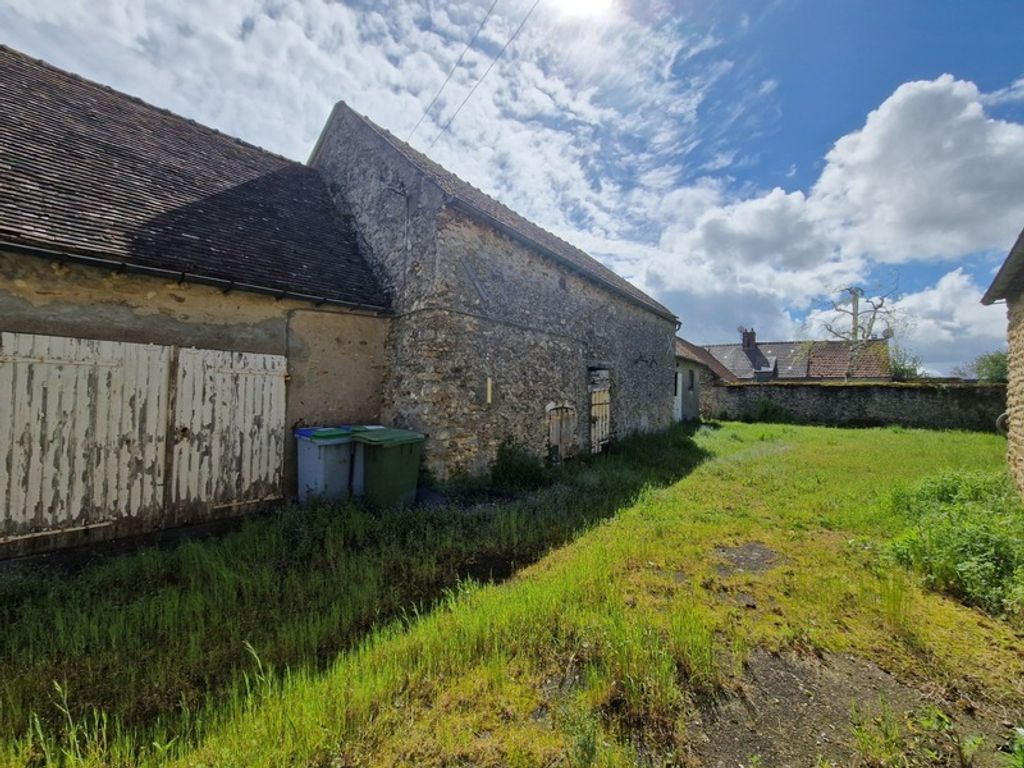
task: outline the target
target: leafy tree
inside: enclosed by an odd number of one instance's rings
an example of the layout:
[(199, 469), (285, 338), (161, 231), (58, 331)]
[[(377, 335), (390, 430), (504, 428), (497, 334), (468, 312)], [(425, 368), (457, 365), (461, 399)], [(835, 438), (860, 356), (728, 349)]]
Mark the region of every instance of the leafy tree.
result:
[(1008, 378), (1008, 355), (1006, 351), (995, 351), (981, 355), (973, 361), (952, 369), (952, 375), (970, 379), (976, 378), (981, 381), (992, 382), (1006, 382)]
[(989, 382), (1007, 382), (1009, 372), (1007, 351), (996, 351), (979, 356), (975, 362), (975, 366), (979, 380)]
[(913, 354), (906, 348), (896, 344), (890, 344), (890, 361), (891, 373), (894, 379), (901, 380), (920, 378), (925, 375), (922, 366), (922, 361), (920, 357)]

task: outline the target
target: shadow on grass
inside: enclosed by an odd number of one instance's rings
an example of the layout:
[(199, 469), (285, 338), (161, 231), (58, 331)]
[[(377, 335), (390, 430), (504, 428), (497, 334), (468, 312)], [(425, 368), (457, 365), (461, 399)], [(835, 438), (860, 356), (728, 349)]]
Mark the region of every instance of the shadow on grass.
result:
[(499, 581), (632, 502), (645, 488), (671, 485), (694, 469), (707, 455), (691, 440), (697, 425), (680, 425), (661, 434), (626, 439), (603, 454), (554, 469), (545, 488), (509, 499), (375, 512), (355, 506), (288, 507), (248, 521), (226, 535), (106, 557), (68, 572), (55, 568), (0, 573), (0, 741), (24, 738), (35, 712), (45, 730), (59, 741), (68, 721), (55, 704), (54, 681), (62, 686), (73, 721), (103, 712), (138, 745), (173, 738), (188, 742), (200, 736), (202, 713), (245, 687), (254, 664), (246, 644), (275, 669), (321, 668), (375, 626), (406, 611), (428, 611), (440, 594), (463, 578)]

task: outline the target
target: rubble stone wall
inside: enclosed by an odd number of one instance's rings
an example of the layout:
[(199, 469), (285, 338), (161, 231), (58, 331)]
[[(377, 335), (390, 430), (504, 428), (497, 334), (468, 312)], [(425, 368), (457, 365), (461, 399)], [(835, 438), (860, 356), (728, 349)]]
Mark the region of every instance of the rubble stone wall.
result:
[(863, 384), (785, 383), (763, 383), (721, 384), (710, 389), (709, 414), (714, 418), (736, 420), (783, 421), (841, 426), (866, 426), (899, 425), (907, 427), (995, 431), (996, 420), (1006, 407), (1007, 388), (1000, 384), (972, 384), (930, 383), (923, 382)]
[(1009, 413), (1008, 453), (1009, 471), (1018, 488), (1024, 493), (1024, 297), (1019, 295), (1007, 302), (1008, 315), (1009, 365), (1009, 381), (1007, 389), (1007, 409)]

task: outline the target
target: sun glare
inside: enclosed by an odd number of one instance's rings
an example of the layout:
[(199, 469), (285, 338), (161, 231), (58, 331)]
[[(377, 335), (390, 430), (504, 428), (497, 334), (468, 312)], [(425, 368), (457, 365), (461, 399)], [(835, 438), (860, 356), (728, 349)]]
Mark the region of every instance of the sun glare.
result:
[(555, 0), (552, 4), (560, 14), (567, 17), (584, 18), (592, 18), (602, 16), (612, 9), (615, 0)]

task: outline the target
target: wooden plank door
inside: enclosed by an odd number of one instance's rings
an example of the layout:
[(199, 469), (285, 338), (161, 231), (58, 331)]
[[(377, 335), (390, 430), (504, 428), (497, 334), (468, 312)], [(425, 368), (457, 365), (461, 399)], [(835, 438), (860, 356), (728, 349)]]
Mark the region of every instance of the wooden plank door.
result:
[(285, 413), (286, 357), (276, 355), (182, 348), (178, 353), (173, 415), (174, 443), (172, 469), (171, 503), (177, 506), (225, 506), (281, 496), (285, 438)]
[(590, 396), (591, 400), (590, 409), (591, 438), (590, 443), (591, 453), (600, 453), (610, 441), (611, 429), (611, 409), (610, 376), (609, 371), (605, 369), (595, 369), (590, 371)]
[(94, 525), (118, 518), (144, 516), (159, 510), (163, 503), (166, 436), (166, 415), (170, 350), (162, 346), (4, 332), (0, 334), (0, 539)]

